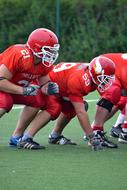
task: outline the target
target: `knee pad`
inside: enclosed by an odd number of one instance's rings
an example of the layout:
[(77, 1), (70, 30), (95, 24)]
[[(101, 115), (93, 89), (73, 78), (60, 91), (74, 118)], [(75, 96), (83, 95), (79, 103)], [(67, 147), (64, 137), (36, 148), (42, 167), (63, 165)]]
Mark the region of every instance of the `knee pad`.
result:
[(113, 105), (113, 103), (103, 98), (101, 98), (97, 103), (97, 105), (102, 107), (106, 109), (110, 112), (111, 112)]
[(84, 106), (86, 113), (88, 110), (89, 106), (87, 101), (84, 101)]

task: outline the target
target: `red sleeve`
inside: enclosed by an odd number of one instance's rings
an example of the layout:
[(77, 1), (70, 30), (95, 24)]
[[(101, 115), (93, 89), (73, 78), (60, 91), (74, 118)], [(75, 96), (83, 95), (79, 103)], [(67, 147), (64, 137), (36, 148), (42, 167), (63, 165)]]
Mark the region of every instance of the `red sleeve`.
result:
[(2, 56), (1, 55), (1, 60), (0, 64), (4, 64), (13, 75), (19, 70), (21, 71), (22, 64), (20, 64), (22, 58), (22, 54), (21, 56), (20, 51), (18, 54), (15, 48), (14, 47), (10, 47), (12, 48), (9, 48), (1, 54)]

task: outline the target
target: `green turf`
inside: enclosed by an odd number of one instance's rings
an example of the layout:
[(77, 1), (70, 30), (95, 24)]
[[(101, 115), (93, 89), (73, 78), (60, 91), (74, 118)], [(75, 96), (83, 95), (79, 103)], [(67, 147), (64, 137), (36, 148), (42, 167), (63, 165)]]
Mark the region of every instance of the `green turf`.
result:
[[(69, 146), (49, 145), (47, 141), (48, 135), (53, 127), (53, 122), (51, 122), (42, 130), (38, 133), (35, 139), (40, 143), (46, 146), (46, 150), (18, 150), (14, 148), (10, 148), (8, 145), (8, 141), (11, 134), (15, 127), (19, 112), (19, 110), (13, 110), (1, 119), (0, 151), (0, 190), (57, 190), (119, 190), (126, 189), (126, 175), (127, 145), (119, 144), (119, 148), (114, 150), (110, 149), (106, 149), (102, 151), (94, 152), (87, 145), (82, 139), (83, 133), (78, 123), (77, 119), (74, 119), (64, 131), (65, 136), (70, 137), (79, 144), (76, 146)], [(95, 102), (91, 102), (89, 105), (89, 115), (91, 122), (93, 118), (95, 111)], [(110, 121), (106, 123), (105, 128), (107, 132), (115, 120), (117, 115), (110, 120)], [(97, 98), (95, 93), (86, 97), (89, 99), (93, 99)], [(111, 139), (115, 142), (118, 141), (115, 139)]]

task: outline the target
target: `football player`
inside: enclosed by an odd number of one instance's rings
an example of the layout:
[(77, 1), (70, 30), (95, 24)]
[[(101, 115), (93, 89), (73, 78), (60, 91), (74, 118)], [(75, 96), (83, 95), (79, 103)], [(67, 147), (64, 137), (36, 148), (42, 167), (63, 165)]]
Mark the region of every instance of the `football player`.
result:
[[(39, 89), (41, 85), (43, 85), (45, 81), (43, 81), (43, 76), (47, 76), (48, 72), (52, 70), (54, 62), (55, 62), (58, 56), (59, 46), (58, 39), (56, 35), (51, 31), (45, 28), (38, 28), (31, 33), (28, 38), (26, 44), (19, 44), (13, 45), (8, 48), (0, 54), (0, 117), (2, 117), (5, 113), (10, 111), (14, 103), (15, 104), (21, 104), (33, 107), (33, 108), (40, 108), (44, 107), (48, 97), (42, 93), (40, 89)], [(57, 93), (58, 88), (57, 84), (53, 83), (47, 83), (47, 95)], [(50, 112), (50, 108), (46, 108), (48, 115)], [(29, 113), (23, 117), (29, 117)], [(13, 137), (10, 142), (13, 144)]]
[[(103, 126), (108, 116), (112, 111), (113, 106), (119, 104), (120, 99), (123, 99), (123, 96), (127, 97), (127, 82), (126, 78), (127, 74), (127, 54), (125, 53), (107, 53), (109, 54), (100, 55), (100, 57), (104, 57), (108, 58), (114, 62), (116, 67), (115, 76), (115, 80), (112, 86), (108, 91), (103, 94), (102, 98), (98, 101), (97, 106), (97, 108), (94, 121), (92, 126), (94, 130), (99, 132), (103, 131)], [(120, 134), (118, 141), (120, 142), (127, 143), (127, 113), (126, 109), (127, 109), (125, 106), (126, 106), (126, 97), (121, 104), (121, 109), (124, 109), (124, 107), (126, 108), (125, 111), (125, 117), (124, 122), (122, 125), (122, 131)], [(115, 147), (110, 145), (112, 144), (106, 144), (105, 146), (113, 148)]]
[[(56, 126), (54, 130), (51, 134), (49, 138), (49, 143), (64, 144), (75, 144), (70, 140), (61, 135), (63, 129), (70, 121), (76, 115), (83, 130), (86, 134), (87, 138), (95, 149), (100, 147), (100, 138), (94, 134), (89, 121), (88, 115), (84, 108), (84, 102), (83, 97), (96, 89), (101, 92), (106, 90), (111, 87), (113, 80), (114, 80), (115, 66), (113, 62), (107, 58), (102, 58), (98, 57), (90, 62), (90, 64), (76, 63), (61, 63), (55, 66), (53, 70), (49, 74), (49, 80), (58, 84), (59, 88), (59, 93), (58, 100), (61, 106), (61, 112), (56, 123)], [(36, 134), (38, 130), (42, 128), (48, 121), (47, 119), (45, 123), (41, 122), (44, 117), (43, 113), (39, 113), (31, 122), (31, 126), (28, 130), (24, 135), (22, 139), (18, 144), (19, 147), (24, 148), (29, 148), (28, 143), (28, 138), (32, 138)]]

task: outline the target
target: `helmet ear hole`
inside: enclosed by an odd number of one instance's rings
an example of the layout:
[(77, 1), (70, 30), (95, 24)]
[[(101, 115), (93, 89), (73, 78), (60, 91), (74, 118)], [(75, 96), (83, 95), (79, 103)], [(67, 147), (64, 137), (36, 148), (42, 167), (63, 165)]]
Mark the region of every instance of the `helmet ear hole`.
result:
[(108, 58), (107, 58), (103, 56), (100, 56), (95, 58), (90, 62), (89, 67), (89, 71), (93, 81), (98, 87), (98, 88), (100, 91), (104, 91), (109, 88), (112, 84), (114, 78), (115, 70), (115, 65), (113, 61)]

